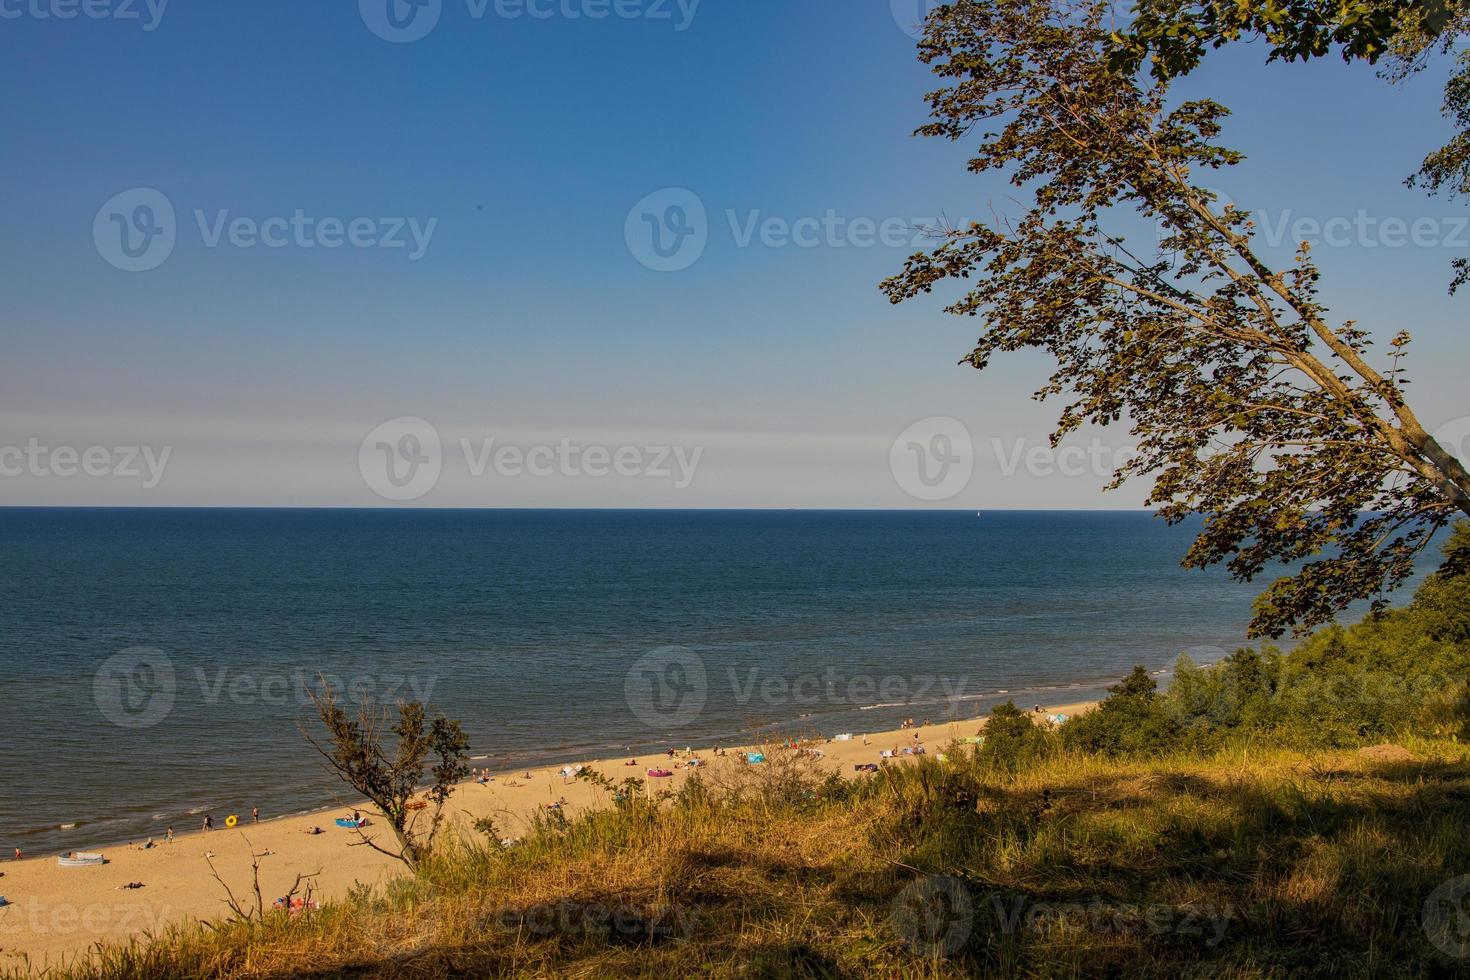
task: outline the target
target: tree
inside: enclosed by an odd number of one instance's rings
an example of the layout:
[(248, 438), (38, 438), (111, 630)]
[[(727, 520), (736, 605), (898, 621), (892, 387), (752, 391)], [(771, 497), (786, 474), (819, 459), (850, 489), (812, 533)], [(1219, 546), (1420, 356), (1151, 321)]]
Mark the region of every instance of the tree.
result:
[[(1470, 32), (1470, 3), (1465, 0), (1358, 0), (1352, 3), (1324, 0), (1231, 0), (1138, 0), (1130, 26), (1111, 35), (1113, 64), (1126, 72), (1138, 71), (1146, 60), (1154, 77), (1164, 81), (1194, 70), (1209, 50), (1243, 39), (1261, 38), (1269, 44), (1268, 60), (1296, 61), (1326, 56), (1335, 50), (1347, 61), (1384, 62), (1383, 76), (1401, 82), (1422, 70), (1437, 55), (1448, 55)], [(1457, 133), (1444, 145), (1429, 153), (1408, 183), (1434, 193), (1444, 190), (1453, 195), (1470, 193), (1470, 51), (1460, 51), (1445, 89), (1441, 113), (1453, 122)], [(1451, 293), (1470, 279), (1470, 259), (1455, 259)]]
[[(1239, 164), (1242, 155), (1217, 141), (1228, 109), (1210, 99), (1170, 103), (1167, 82), (1142, 80), (1113, 66), (1105, 4), (1088, 0), (961, 0), (932, 12), (919, 55), (946, 84), (928, 96), (932, 119), (918, 134), (978, 143), (968, 167), (974, 172), (999, 171), (1033, 198), (1024, 214), (948, 231), (935, 249), (914, 255), (881, 288), (898, 304), (952, 279), (975, 282), (947, 311), (981, 320), (983, 333), (964, 363), (983, 370), (997, 353), (1036, 348), (1053, 356), (1058, 367), (1036, 397), (1066, 396), (1052, 443), (1084, 424), (1130, 424), (1140, 452), (1115, 473), (1110, 488), (1132, 477), (1152, 477), (1149, 501), (1172, 524), (1203, 514), (1204, 526), (1183, 560), (1191, 568), (1223, 563), (1236, 578), (1250, 582), (1278, 563), (1303, 563), (1272, 582), (1256, 600), (1251, 633), (1274, 636), (1323, 623), (1353, 600), (1374, 599), (1403, 583), (1432, 534), (1458, 514), (1470, 514), (1470, 473), (1426, 431), (1405, 399), (1402, 364), (1410, 335), (1398, 330), (1381, 365), (1372, 364), (1372, 336), (1353, 321), (1335, 322), (1318, 298), (1319, 272), (1304, 247), (1290, 267), (1273, 269), (1254, 249), (1251, 214), (1219, 203), (1195, 175)], [(1120, 229), (1129, 210), (1165, 229), (1166, 237), (1145, 255), (1129, 247)]]
[(1445, 36), (1464, 29), (1470, 9), (1458, 0), (1360, 0), (1350, 3), (1333, 0), (1233, 0), (1229, 4), (1214, 0), (1137, 0), (1129, 27), (1112, 35), (1118, 66), (1136, 71), (1147, 58), (1154, 75), (1163, 81), (1194, 70), (1208, 51), (1245, 38), (1261, 38), (1269, 42), (1268, 60), (1296, 61), (1325, 56), (1336, 49), (1345, 60), (1363, 60), (1374, 63), (1386, 55), (1403, 58), (1422, 54)]
[(1416, 593), (1409, 610), (1426, 634), (1435, 640), (1451, 643), (1470, 643), (1470, 524), (1459, 522), (1443, 547), (1444, 560), (1439, 570), (1427, 577)]
[[(386, 710), (375, 709), (365, 697), (353, 716), (340, 706), (332, 689), (323, 681), (321, 692), (310, 695), (328, 735), (330, 750), (318, 742), (304, 727), (303, 733), (340, 779), (381, 810), (398, 842), (397, 852), (385, 849), (358, 829), (362, 842), (416, 869), (432, 849), (443, 818), (443, 807), (456, 785), (470, 774), (466, 761), (470, 744), (459, 723), (440, 714), (428, 721), (426, 707), (420, 702), (400, 702), (397, 706), (397, 721), (390, 730), (398, 741), (391, 758), (383, 745), (382, 730), (389, 716)], [(422, 783), (430, 755), (436, 758), (431, 771), (433, 782), (423, 797), (428, 807), (413, 808), (415, 794)], [(417, 826), (425, 811), (428, 815), (428, 829)]]
[(1031, 715), (1017, 708), (1012, 700), (993, 706), (984, 729), (984, 740), (976, 752), (977, 759), (997, 769), (1014, 772), (1022, 765), (1030, 762), (1047, 750), (1047, 731), (1034, 724)]
[(1123, 681), (1108, 688), (1110, 695), (1093, 710), (1070, 720), (1061, 727), (1062, 742), (1070, 748), (1108, 755), (1129, 755), (1152, 754), (1168, 751), (1177, 745), (1181, 734), (1179, 722), (1171, 716), (1157, 692), (1157, 685), (1143, 666), (1136, 666)]

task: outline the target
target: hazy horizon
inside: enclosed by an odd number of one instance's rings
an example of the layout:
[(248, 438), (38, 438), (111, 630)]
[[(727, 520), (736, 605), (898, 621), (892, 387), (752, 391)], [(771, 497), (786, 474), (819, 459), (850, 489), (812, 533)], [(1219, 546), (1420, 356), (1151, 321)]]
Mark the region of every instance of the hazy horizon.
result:
[[(1129, 440), (1125, 428), (1075, 433), (1056, 457), (1046, 443), (1060, 405), (1031, 401), (1052, 366), (1032, 352), (1004, 356), (982, 373), (956, 363), (973, 348), (978, 323), (941, 312), (953, 289), (894, 308), (877, 289), (924, 241), (919, 228), (1010, 210), (1014, 187), (965, 170), (969, 146), (913, 137), (934, 81), (914, 54), (921, 3), (634, 3), (605, 18), (443, 2), (422, 37), (379, 22), (369, 1), (330, 9), (266, 2), (239, 8), (135, 4), (139, 19), (43, 16), (45, 4), (20, 7), (0, 35), (0, 78), (19, 94), (0, 108), (6, 133), (8, 228), (0, 243), (6, 356), (0, 364), (0, 505), (761, 508), (1134, 509), (1147, 495), (1143, 483), (1101, 493)], [(1215, 53), (1178, 93), (1212, 95), (1235, 109), (1224, 136), (1249, 158), (1217, 176), (1233, 200), (1260, 210), (1262, 252), (1287, 258), (1299, 236), (1316, 240), (1323, 298), (1335, 319), (1356, 319), (1382, 341), (1411, 324), (1416, 341), (1405, 360), (1416, 410), (1454, 446), (1470, 442), (1460, 365), (1470, 360), (1463, 298), (1446, 296), (1452, 259), (1470, 253), (1465, 205), (1401, 185), (1451, 129), (1438, 113), (1439, 66), (1397, 86), (1333, 59), (1267, 67), (1256, 45)]]

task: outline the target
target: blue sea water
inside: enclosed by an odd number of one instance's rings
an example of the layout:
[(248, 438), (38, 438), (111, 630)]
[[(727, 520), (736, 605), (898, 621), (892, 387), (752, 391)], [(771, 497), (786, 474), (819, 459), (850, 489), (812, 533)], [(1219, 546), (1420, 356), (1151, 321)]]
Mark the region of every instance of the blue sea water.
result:
[(202, 813), (227, 814), (259, 806), (265, 817), (347, 799), (297, 729), (313, 717), (304, 692), (320, 678), (379, 699), (424, 696), (464, 724), (479, 764), (501, 768), (800, 730), (830, 734), (895, 727), (901, 718), (970, 719), (1001, 699), (1056, 703), (1093, 696), (1136, 664), (1161, 669), (1187, 648), (1206, 661), (1242, 644), (1253, 590), (1220, 573), (1178, 567), (1191, 533), (1139, 512), (778, 512), (0, 509), (0, 655), (6, 668), (0, 680), (0, 847), (38, 852), (196, 828)]

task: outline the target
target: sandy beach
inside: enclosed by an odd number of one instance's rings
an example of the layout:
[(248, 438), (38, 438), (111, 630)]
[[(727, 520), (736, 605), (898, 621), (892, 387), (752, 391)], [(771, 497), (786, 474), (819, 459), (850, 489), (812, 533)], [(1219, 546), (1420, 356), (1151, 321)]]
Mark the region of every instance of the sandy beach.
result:
[[(342, 898), (355, 883), (378, 884), (405, 872), (401, 863), (359, 843), (355, 831), (335, 826), (334, 819), (349, 812), (340, 808), (252, 823), (245, 812), (234, 829), (224, 827), (227, 814), (215, 814), (216, 830), (178, 833), (171, 844), (155, 837), (155, 847), (145, 849), (140, 843), (96, 849), (108, 858), (105, 866), (60, 868), (54, 855), (0, 861), (0, 893), (10, 904), (0, 909), (0, 965), (40, 970), (82, 955), (96, 943), (113, 944), (171, 924), (227, 917), (224, 891), (209, 863), (240, 898), (252, 902), (252, 856), (259, 856), (261, 889), (267, 905), (289, 891), (300, 875), (313, 875), (315, 896), (325, 903)], [(445, 807), (452, 826), (467, 828), (474, 818), (491, 816), (504, 836), (518, 836), (538, 809), (564, 798), (567, 815), (606, 804), (606, 794), (589, 784), (565, 777), (558, 766), (513, 772), (495, 771), (489, 784), (465, 783)], [(881, 751), (921, 743), (931, 755), (958, 738), (976, 734), (981, 722), (971, 719), (897, 731), (855, 734), (851, 741), (826, 741), (820, 764), (852, 779), (856, 763), (880, 762)], [(635, 768), (626, 757), (582, 762), (617, 781), (669, 762), (666, 755), (639, 756)], [(708, 746), (695, 746), (694, 753), (710, 765), (741, 765), (735, 746), (716, 759)], [(672, 777), (647, 780), (650, 790), (677, 789), (694, 769), (679, 768)], [(393, 836), (379, 818), (366, 832), (391, 847)], [(1088, 703), (1045, 706), (1045, 713), (1075, 714), (1090, 707)], [(371, 819), (377, 812), (365, 805), (360, 812)], [(894, 761), (901, 765), (914, 757), (900, 755)]]

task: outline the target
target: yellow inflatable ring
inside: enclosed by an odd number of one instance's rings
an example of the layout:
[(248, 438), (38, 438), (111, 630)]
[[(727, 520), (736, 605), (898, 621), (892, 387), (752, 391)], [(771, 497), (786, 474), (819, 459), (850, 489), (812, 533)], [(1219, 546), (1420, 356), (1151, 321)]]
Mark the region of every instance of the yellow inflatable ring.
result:
[(237, 824), (239, 819), (237, 815), (231, 815), (226, 818), (225, 822), (226, 828), (234, 828)]

